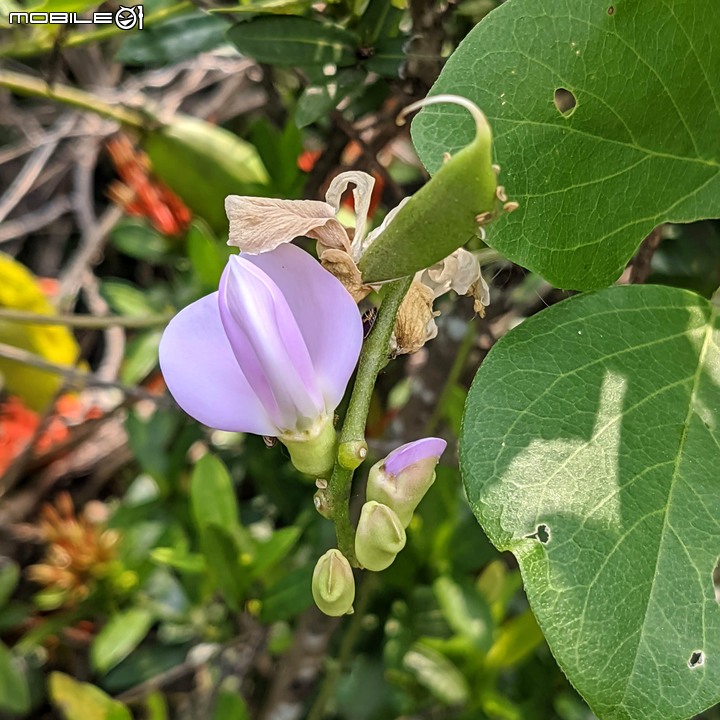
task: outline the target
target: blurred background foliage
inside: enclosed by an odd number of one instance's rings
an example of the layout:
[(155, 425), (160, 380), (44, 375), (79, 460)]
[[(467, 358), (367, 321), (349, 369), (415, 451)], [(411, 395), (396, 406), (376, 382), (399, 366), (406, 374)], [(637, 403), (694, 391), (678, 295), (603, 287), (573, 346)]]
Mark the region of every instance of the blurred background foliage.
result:
[[(354, 615), (339, 620), (324, 617), (312, 606), (310, 579), (315, 561), (333, 542), (333, 528), (312, 507), (312, 486), (298, 478), (281, 446), (267, 447), (261, 438), (208, 431), (180, 412), (167, 394), (156, 364), (161, 328), (177, 310), (215, 288), (229, 253), (223, 199), (228, 194), (319, 199), (333, 174), (362, 168), (377, 180), (371, 211), (374, 223), (426, 180), (405, 130), (394, 123), (399, 108), (426, 94), (446, 59), (468, 31), (498, 4), (493, 0), (347, 0), (147, 1), (142, 31), (125, 32), (113, 26), (9, 25), (12, 11), (114, 11), (120, 6), (77, 0), (1, 1), (0, 13), (0, 585), (0, 716), (75, 720), (291, 718), (369, 720), (400, 717), (582, 720), (594, 717), (557, 668), (527, 605), (513, 558), (494, 551), (471, 515), (462, 490), (454, 452), (463, 404), (472, 374), (496, 339), (527, 316), (567, 296), (475, 241), (493, 291), (486, 318), (474, 318), (465, 299), (443, 301), (439, 337), (419, 352), (389, 365), (377, 386), (368, 431), (373, 462), (401, 443), (435, 432), (451, 441), (436, 481), (408, 528), (408, 547), (382, 575), (363, 573)], [(622, 282), (656, 281), (709, 294), (720, 284), (720, 248), (714, 223), (661, 227), (645, 240)], [(342, 216), (352, 224), (352, 200)]]

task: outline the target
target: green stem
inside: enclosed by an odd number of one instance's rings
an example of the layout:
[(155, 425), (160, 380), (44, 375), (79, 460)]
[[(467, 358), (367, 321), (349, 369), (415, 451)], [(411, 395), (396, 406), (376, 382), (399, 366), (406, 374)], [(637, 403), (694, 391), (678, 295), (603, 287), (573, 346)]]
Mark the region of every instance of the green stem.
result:
[[(347, 456), (347, 448), (359, 448), (364, 445), (365, 429), (374, 386), (378, 375), (388, 362), (389, 345), (398, 310), (412, 282), (412, 276), (388, 283), (385, 288), (382, 303), (374, 326), (363, 347), (360, 357), (356, 379), (339, 439), (339, 457)], [(354, 548), (354, 530), (351, 524), (349, 504), (354, 469), (337, 460), (328, 487), (328, 516), (335, 526), (339, 549), (353, 566), (357, 566)], [(365, 454), (361, 452), (357, 457), (357, 468)]]
[(37, 325), (56, 326), (62, 326), (87, 329), (104, 329), (110, 327), (118, 326), (128, 329), (140, 329), (165, 325), (171, 320), (173, 314), (163, 314), (140, 317), (113, 316), (69, 315), (65, 314), (55, 315), (46, 315), (30, 312), (7, 309), (1, 308), (0, 313), (0, 321)]
[(141, 129), (145, 126), (146, 114), (136, 110), (109, 103), (92, 94), (68, 86), (56, 85), (51, 86), (45, 81), (24, 74), (0, 70), (0, 87), (5, 87), (19, 94), (34, 97), (40, 97), (50, 99), (79, 109), (91, 111), (105, 117), (115, 120), (124, 125), (137, 129)]
[(429, 436), (433, 435), (440, 421), (446, 403), (453, 388), (457, 383), (464, 368), (467, 358), (476, 338), (476, 327), (473, 322), (469, 322), (464, 335), (445, 383), (436, 403), (431, 416), (426, 425), (424, 431), (424, 436)]
[[(129, 33), (115, 25), (109, 25), (101, 29), (85, 32), (74, 32), (66, 36), (60, 44), (62, 49), (74, 48), (95, 42), (103, 41), (118, 35), (127, 36)], [(17, 58), (28, 57), (49, 52), (54, 48), (55, 40), (51, 37), (44, 37), (40, 39), (10, 44), (0, 48), (0, 57), (12, 57)], [(153, 13), (148, 14), (143, 20), (143, 30), (149, 26), (194, 9), (193, 3), (188, 0), (184, 0), (174, 6), (163, 8)]]

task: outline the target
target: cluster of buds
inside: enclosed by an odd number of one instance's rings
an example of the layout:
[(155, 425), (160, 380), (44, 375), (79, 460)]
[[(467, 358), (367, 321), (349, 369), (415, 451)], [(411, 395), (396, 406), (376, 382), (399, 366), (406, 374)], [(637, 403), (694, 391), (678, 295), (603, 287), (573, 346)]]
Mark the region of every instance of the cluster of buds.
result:
[(106, 529), (102, 518), (96, 518), (88, 508), (81, 514), (76, 514), (72, 499), (68, 493), (64, 492), (58, 496), (55, 505), (44, 504), (35, 535), (48, 545), (42, 562), (28, 567), (28, 576), (56, 598), (55, 606), (72, 606), (86, 599), (94, 589), (98, 580), (109, 575), (117, 563), (117, 545), (120, 535), (115, 531)]
[[(377, 573), (389, 567), (406, 544), (405, 528), (409, 525), (416, 508), (435, 480), (435, 468), (446, 447), (446, 442), (438, 438), (426, 438), (400, 446), (370, 469), (367, 487), (366, 502), (362, 508), (355, 538), (355, 554), (360, 567)], [(355, 594), (355, 582), (349, 561), (338, 549), (331, 549), (319, 559), (314, 571), (312, 585), (313, 596), (319, 609), (329, 616), (336, 616), (351, 613)]]

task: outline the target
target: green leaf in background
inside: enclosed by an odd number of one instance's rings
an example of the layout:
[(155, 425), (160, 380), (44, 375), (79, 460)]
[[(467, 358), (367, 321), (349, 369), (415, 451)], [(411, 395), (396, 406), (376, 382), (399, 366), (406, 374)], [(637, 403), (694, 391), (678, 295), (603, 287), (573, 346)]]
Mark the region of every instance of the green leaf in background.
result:
[(167, 262), (175, 246), (172, 240), (156, 231), (146, 222), (136, 219), (125, 218), (114, 227), (111, 233), (111, 241), (113, 246), (126, 255), (133, 258), (156, 264)]
[(206, 454), (196, 464), (191, 477), (190, 486), (190, 491), (192, 510), (197, 527), (201, 530), (212, 524), (233, 535), (239, 527), (239, 510), (235, 493), (229, 473), (222, 461), (212, 454)]
[(414, 675), (416, 680), (441, 702), (446, 705), (463, 705), (470, 698), (470, 688), (466, 679), (454, 664), (447, 658), (439, 652), (420, 643), (415, 643), (403, 658), (403, 667)]
[(449, 625), (454, 632), (470, 640), (480, 650), (486, 653), (490, 646), (493, 623), (488, 605), (480, 593), (471, 585), (462, 585), (446, 575), (436, 579), (433, 585), (433, 589), (444, 616)]
[(125, 280), (105, 280), (101, 287), (102, 294), (116, 313), (130, 317), (144, 317), (154, 312), (154, 308), (143, 291)]
[[(446, 64), (431, 93), (455, 93), (473, 99), (488, 116), (495, 134), (495, 157), (503, 169), (500, 178), (510, 198), (521, 203), (518, 211), (504, 215), (488, 229), (488, 242), (512, 260), (540, 273), (549, 281), (561, 288), (595, 289), (613, 282), (648, 231), (664, 221), (685, 222), (720, 215), (720, 43), (720, 18), (714, 0), (647, 0), (643, 2), (592, 0), (565, 3), (554, 0), (509, 0), (492, 12), (467, 36)], [(432, 173), (441, 166), (443, 153), (459, 150), (473, 135), (472, 121), (459, 109), (443, 106), (427, 108), (412, 126), (419, 155)], [(556, 90), (559, 104), (574, 96), (575, 108), (555, 107)]]
[(487, 653), (486, 664), (488, 668), (497, 669), (503, 669), (515, 667), (528, 657), (536, 648), (544, 642), (543, 635), (533, 614), (529, 610), (514, 617), (500, 627), (495, 640)]
[(340, 69), (334, 76), (325, 77), (322, 81), (310, 84), (304, 90), (298, 101), (295, 116), (295, 121), (298, 128), (304, 127), (331, 113), (346, 97), (354, 95), (361, 91), (367, 74), (359, 68)]
[(228, 22), (203, 12), (194, 12), (169, 19), (159, 24), (147, 27), (141, 32), (131, 35), (124, 39), (116, 55), (116, 61), (130, 65), (165, 65), (179, 62), (216, 48), (226, 43), (225, 34)]
[(187, 250), (192, 270), (199, 280), (202, 286), (208, 293), (216, 290), (221, 276), (229, 257), (235, 250), (214, 238), (205, 224), (195, 220), (188, 230), (187, 237)]
[(311, 5), (311, 0), (249, 0), (240, 5), (214, 8), (209, 9), (208, 12), (215, 14), (226, 14), (241, 15), (247, 14), (254, 15), (272, 14), (283, 15), (303, 15), (308, 11)]
[(94, 639), (91, 649), (91, 660), (94, 668), (101, 673), (105, 673), (120, 662), (132, 652), (145, 637), (154, 621), (154, 614), (143, 608), (132, 608), (113, 615)]
[(405, 48), (408, 43), (408, 37), (396, 37), (394, 38), (385, 38), (375, 47), (372, 56), (366, 61), (365, 65), (368, 70), (376, 73), (384, 77), (392, 79), (398, 78), (401, 67), (406, 58), (405, 52)]
[(52, 672), (49, 678), (49, 693), (52, 704), (61, 714), (64, 720), (80, 720), (81, 718), (89, 720), (133, 720), (129, 710), (121, 703), (114, 700), (98, 688), (88, 683), (79, 682), (69, 676), (59, 672)]
[(212, 720), (250, 720), (250, 715), (245, 702), (239, 694), (230, 690), (222, 689), (218, 694), (215, 712), (213, 713)]
[(327, 64), (333, 64), (341, 67), (353, 65), (356, 61), (357, 39), (354, 34), (341, 27), (307, 18), (287, 17), (259, 17), (259, 18), (236, 24), (228, 30), (228, 38), (242, 53), (260, 62), (280, 66), (321, 67)]
[(217, 234), (227, 233), (227, 220), (224, 209), (224, 198), (231, 194), (257, 194), (269, 181), (268, 175), (254, 147), (229, 131), (198, 118), (178, 114), (170, 123), (148, 133), (142, 146), (151, 160), (153, 172), (178, 194), (193, 212), (204, 218)]
[(20, 575), (20, 570), (18, 565), (13, 561), (4, 557), (0, 557), (0, 608), (3, 608), (9, 600), (18, 582)]
[(294, 570), (286, 574), (277, 582), (268, 588), (262, 599), (260, 618), (263, 623), (268, 624), (293, 618), (313, 604), (311, 589), (311, 582), (314, 563)]
[(720, 485), (716, 474), (720, 461), (720, 362), (717, 310), (706, 300), (688, 291), (656, 286), (621, 286), (570, 298), (523, 322), (495, 345), (480, 368), (469, 393), (460, 445), (461, 467), (469, 501), (484, 530), (499, 549), (512, 551), (518, 559), (531, 605), (559, 665), (601, 719), (686, 719), (720, 700), (720, 666), (715, 655), (720, 643), (720, 610), (713, 585), (713, 572), (720, 554)]
[(248, 575), (240, 565), (239, 548), (234, 536), (221, 527), (210, 523), (202, 528), (201, 535), (201, 544), (205, 558), (214, 586), (219, 590), (228, 606), (235, 612), (239, 611), (249, 579)]
[(254, 559), (252, 565), (252, 573), (253, 577), (259, 577), (284, 559), (290, 552), (296, 544), (301, 534), (301, 528), (293, 526), (279, 529), (274, 531), (268, 540), (264, 542), (258, 542), (256, 546)]
[(28, 712), (30, 705), (30, 696), (26, 677), (17, 664), (10, 650), (0, 641), (0, 710), (21, 714)]
[(158, 364), (158, 352), (162, 331), (158, 329), (141, 333), (127, 344), (125, 355), (121, 371), (121, 379), (125, 384), (132, 385), (144, 380)]

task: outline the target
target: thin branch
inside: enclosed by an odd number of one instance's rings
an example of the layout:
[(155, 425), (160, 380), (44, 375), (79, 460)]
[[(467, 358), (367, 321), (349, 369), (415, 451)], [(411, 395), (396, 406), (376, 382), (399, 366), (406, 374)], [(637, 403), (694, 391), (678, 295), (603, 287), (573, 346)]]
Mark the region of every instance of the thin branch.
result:
[[(62, 138), (58, 136), (52, 141), (41, 145), (34, 150), (21, 170), (0, 199), (0, 224), (32, 187)], [(67, 116), (58, 123), (58, 129), (71, 126), (73, 120), (71, 116)]]
[(47, 204), (39, 210), (33, 211), (11, 221), (3, 223), (0, 227), (0, 244), (37, 231), (50, 224), (71, 210), (72, 205), (69, 199), (63, 196)]
[(72, 367), (60, 365), (46, 360), (39, 356), (27, 351), (4, 343), (0, 343), (0, 358), (59, 375), (68, 383), (82, 387), (89, 386), (119, 389), (126, 395), (135, 399), (147, 399), (156, 402), (162, 402), (163, 398), (138, 387), (129, 386), (119, 382), (102, 380), (92, 373), (80, 371)]
[(0, 87), (4, 87), (22, 95), (44, 98), (57, 101), (63, 104), (83, 110), (89, 111), (114, 120), (124, 125), (137, 129), (142, 129), (145, 123), (145, 115), (140, 111), (110, 103), (94, 95), (72, 87), (61, 85), (49, 86), (44, 80), (20, 73), (10, 71), (0, 70)]

